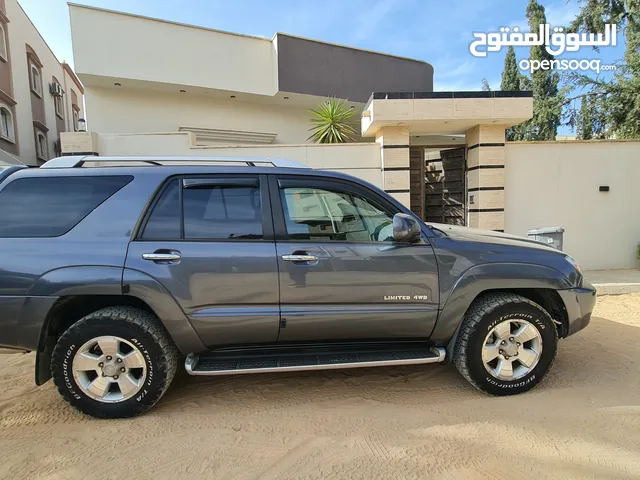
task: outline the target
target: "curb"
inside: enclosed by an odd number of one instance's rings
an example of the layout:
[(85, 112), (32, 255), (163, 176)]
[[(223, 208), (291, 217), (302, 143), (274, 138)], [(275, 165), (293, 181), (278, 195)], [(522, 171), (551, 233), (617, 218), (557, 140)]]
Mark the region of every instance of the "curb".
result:
[(592, 284), (596, 288), (597, 296), (610, 295), (619, 295), (623, 294), (636, 293), (640, 292), (640, 283), (603, 283), (599, 284)]

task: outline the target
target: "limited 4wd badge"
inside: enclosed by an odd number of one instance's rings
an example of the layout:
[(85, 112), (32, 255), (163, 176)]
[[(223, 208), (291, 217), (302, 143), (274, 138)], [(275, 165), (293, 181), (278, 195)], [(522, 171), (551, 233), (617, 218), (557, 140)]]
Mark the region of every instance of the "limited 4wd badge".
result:
[(428, 300), (428, 296), (426, 295), (415, 295), (411, 296), (407, 295), (385, 295), (384, 298), (385, 301), (411, 300)]

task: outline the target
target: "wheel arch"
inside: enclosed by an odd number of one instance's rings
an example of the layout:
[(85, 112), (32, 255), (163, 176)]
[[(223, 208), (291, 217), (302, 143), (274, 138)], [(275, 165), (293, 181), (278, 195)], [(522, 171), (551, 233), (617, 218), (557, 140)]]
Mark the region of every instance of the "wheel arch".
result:
[[(204, 345), (172, 295), (157, 281), (145, 273), (133, 270), (117, 268), (80, 267), (61, 270), (52, 277), (43, 278), (41, 285), (35, 292), (59, 296), (47, 313), (41, 328), (36, 356), (35, 379), (37, 385), (41, 385), (51, 378), (50, 367), (51, 355), (56, 341), (68, 327), (90, 313), (109, 306), (132, 306), (152, 313), (164, 327), (181, 353), (186, 354), (206, 350)], [(96, 279), (95, 283), (87, 283), (87, 273), (90, 279)]]
[(35, 381), (37, 385), (42, 385), (51, 378), (50, 365), (53, 349), (59, 337), (73, 324), (85, 316), (100, 309), (112, 306), (129, 306), (147, 311), (158, 317), (153, 310), (146, 302), (135, 297), (124, 295), (94, 295), (72, 294), (59, 297), (48, 312), (41, 330), (40, 340), (36, 354), (35, 373)]
[(567, 316), (564, 305), (557, 291), (571, 287), (569, 280), (560, 272), (550, 267), (534, 264), (510, 263), (494, 263), (478, 265), (467, 270), (459, 277), (450, 290), (442, 306), (435, 326), (430, 339), (438, 345), (447, 346), (449, 353), (465, 314), (474, 301), (483, 295), (495, 292), (506, 292), (518, 294), (537, 303), (546, 310), (556, 320), (561, 322), (558, 331), (560, 337), (566, 336)]

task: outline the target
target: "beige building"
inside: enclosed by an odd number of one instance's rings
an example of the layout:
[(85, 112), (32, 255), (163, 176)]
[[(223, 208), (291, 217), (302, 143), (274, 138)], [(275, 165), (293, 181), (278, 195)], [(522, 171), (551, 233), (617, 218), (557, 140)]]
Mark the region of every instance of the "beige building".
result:
[(84, 84), (89, 130), (103, 134), (121, 133), (192, 132), (197, 146), (219, 145), (290, 144), (306, 143), (309, 133), (309, 110), (328, 96), (348, 99), (357, 120), (372, 91), (433, 90), (433, 67), (426, 62), (361, 50), (277, 33), (271, 38), (248, 36), (78, 5), (69, 4), (76, 73)]
[(59, 138), (61, 132), (77, 131), (77, 120), (83, 117), (83, 86), (68, 64), (60, 63), (16, 0), (0, 0), (0, 163), (23, 163), (29, 165), (39, 165), (61, 153)]

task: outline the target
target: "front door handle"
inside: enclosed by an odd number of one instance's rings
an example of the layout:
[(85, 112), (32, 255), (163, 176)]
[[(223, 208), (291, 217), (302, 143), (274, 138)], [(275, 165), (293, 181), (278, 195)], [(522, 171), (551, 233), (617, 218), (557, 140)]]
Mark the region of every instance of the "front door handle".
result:
[(300, 262), (318, 262), (318, 258), (316, 255), (304, 254), (293, 254), (291, 255), (282, 255), (281, 259), (285, 261)]
[(174, 252), (162, 253), (154, 252), (152, 253), (146, 253), (142, 254), (142, 259), (157, 262), (173, 262), (181, 260), (181, 256), (178, 252)]

